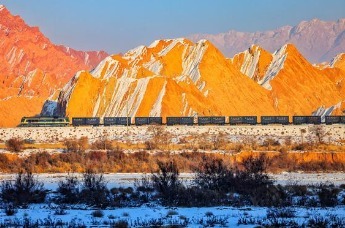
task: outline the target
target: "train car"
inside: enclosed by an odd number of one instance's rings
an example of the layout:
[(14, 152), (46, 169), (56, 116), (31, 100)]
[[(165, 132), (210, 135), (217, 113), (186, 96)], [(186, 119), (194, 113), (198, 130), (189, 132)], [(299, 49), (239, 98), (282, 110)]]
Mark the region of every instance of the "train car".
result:
[(98, 117), (86, 117), (85, 119), (85, 123), (86, 125), (99, 126), (100, 124), (100, 118)]
[(321, 124), (321, 116), (293, 116), (293, 123), (294, 125), (307, 124), (317, 124), (315, 125)]
[(325, 124), (328, 125), (335, 124), (339, 124), (340, 122), (340, 116), (325, 116)]
[(135, 125), (138, 126), (145, 125), (149, 124), (149, 117), (135, 117)]
[(82, 126), (86, 125), (86, 122), (84, 117), (73, 117), (72, 120), (72, 125), (75, 126)]
[(100, 118), (98, 117), (73, 117), (72, 120), (72, 125), (75, 126), (99, 126), (100, 124)]
[(261, 116), (261, 123), (262, 125), (275, 124), (279, 124), (288, 125), (289, 123), (289, 117), (287, 116)]
[(166, 117), (166, 123), (168, 126), (177, 125), (188, 125), (190, 126), (194, 124), (194, 118), (192, 117)]
[(153, 124), (162, 125), (162, 117), (149, 117), (148, 122), (148, 124)]
[(208, 125), (212, 124), (212, 122), (211, 117), (207, 116), (202, 116), (204, 117), (198, 117), (198, 125)]
[(166, 123), (168, 126), (179, 125), (181, 124), (181, 117), (166, 117)]
[(329, 125), (334, 124), (345, 124), (345, 116), (325, 116), (325, 124)]
[(225, 125), (225, 116), (211, 116), (211, 120), (212, 124), (219, 125)]
[(46, 117), (40, 116), (42, 117), (24, 117), (21, 119), (21, 123), (18, 125), (21, 127), (62, 127), (67, 126), (71, 123), (69, 123), (69, 118), (67, 117), (57, 117), (59, 116), (51, 117)]
[(103, 120), (103, 124), (104, 126), (108, 126), (117, 125), (116, 117), (104, 117)]
[(180, 117), (180, 124), (182, 125), (186, 125), (190, 126), (194, 125), (194, 118), (192, 117)]
[(127, 126), (131, 125), (131, 117), (116, 117), (116, 124), (119, 125)]
[(229, 124), (232, 125), (247, 124), (252, 125), (256, 125), (257, 123), (257, 116), (230, 116), (229, 119)]
[(131, 125), (131, 117), (104, 117), (103, 121), (103, 125), (105, 126), (109, 126), (118, 125), (127, 126)]

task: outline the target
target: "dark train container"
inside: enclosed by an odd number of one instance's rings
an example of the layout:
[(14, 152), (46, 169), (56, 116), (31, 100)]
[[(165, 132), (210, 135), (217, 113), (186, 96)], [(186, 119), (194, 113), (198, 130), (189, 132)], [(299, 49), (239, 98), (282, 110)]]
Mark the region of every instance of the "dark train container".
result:
[(242, 117), (243, 119), (244, 124), (255, 125), (257, 124), (257, 116), (244, 116)]
[(321, 116), (307, 116), (308, 125), (309, 124), (317, 124), (315, 125), (321, 124)]
[(325, 116), (325, 124), (328, 125), (341, 123), (341, 119), (340, 116)]
[(340, 116), (340, 123), (341, 123), (345, 124), (345, 116)]
[(149, 117), (135, 117), (135, 124), (136, 126), (145, 125), (149, 124)]
[(277, 124), (288, 125), (289, 123), (289, 116), (276, 116), (276, 122)]
[(176, 125), (180, 125), (181, 123), (181, 117), (167, 117), (166, 120), (166, 124), (169, 126)]
[(202, 117), (198, 117), (198, 125), (207, 125), (212, 124), (212, 122), (211, 117), (204, 116)]
[(155, 124), (162, 125), (162, 117), (149, 117), (148, 124)]
[(100, 122), (100, 118), (98, 117), (86, 117), (85, 120), (85, 125), (99, 126)]
[(273, 124), (281, 124), (285, 125), (289, 124), (289, 117), (287, 116), (261, 116), (261, 123), (262, 125)]
[(294, 125), (307, 124), (307, 116), (293, 116), (293, 123)]
[(183, 125), (187, 125), (192, 126), (194, 123), (194, 118), (192, 117), (180, 117), (180, 124)]
[(293, 116), (293, 124), (297, 125), (302, 124), (321, 124), (321, 116)]
[(103, 125), (106, 126), (116, 125), (117, 124), (116, 121), (116, 117), (104, 117), (103, 120)]
[(72, 125), (75, 126), (81, 126), (86, 125), (86, 119), (83, 117), (73, 117), (72, 120)]
[(220, 125), (224, 125), (225, 123), (225, 116), (212, 116), (211, 119), (211, 123), (213, 124)]
[(243, 124), (243, 118), (240, 116), (230, 116), (229, 119), (229, 124), (232, 125)]
[(272, 124), (276, 124), (276, 117), (274, 116), (261, 116), (261, 124), (264, 125)]
[(116, 117), (116, 124), (119, 125), (127, 126), (131, 125), (131, 117)]

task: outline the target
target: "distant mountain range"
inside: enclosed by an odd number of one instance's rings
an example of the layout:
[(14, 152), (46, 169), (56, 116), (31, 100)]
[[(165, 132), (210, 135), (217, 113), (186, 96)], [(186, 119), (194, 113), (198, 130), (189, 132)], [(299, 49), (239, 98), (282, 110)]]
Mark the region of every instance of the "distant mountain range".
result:
[(188, 37), (190, 39), (195, 42), (201, 39), (206, 39), (210, 41), (228, 57), (230, 57), (248, 48), (253, 44), (258, 45), (267, 50), (273, 52), (285, 44), (289, 43), (294, 44), (301, 53), (312, 63), (319, 63), (325, 61), (330, 61), (333, 57), (339, 53), (345, 52), (345, 19), (343, 18), (335, 22), (331, 21), (322, 21), (318, 19), (314, 19), (310, 21), (303, 21), (295, 26), (286, 26), (270, 31), (261, 31), (252, 33), (246, 32), (241, 32), (232, 30), (224, 33), (216, 34), (195, 34)]

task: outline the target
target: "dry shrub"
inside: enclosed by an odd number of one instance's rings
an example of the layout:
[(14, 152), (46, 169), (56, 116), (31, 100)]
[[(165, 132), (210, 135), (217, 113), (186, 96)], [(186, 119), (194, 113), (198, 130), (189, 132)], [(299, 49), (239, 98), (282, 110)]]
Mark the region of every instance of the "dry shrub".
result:
[(24, 141), (22, 139), (18, 138), (12, 138), (6, 141), (6, 148), (10, 151), (14, 152), (18, 152), (22, 151), (24, 145)]

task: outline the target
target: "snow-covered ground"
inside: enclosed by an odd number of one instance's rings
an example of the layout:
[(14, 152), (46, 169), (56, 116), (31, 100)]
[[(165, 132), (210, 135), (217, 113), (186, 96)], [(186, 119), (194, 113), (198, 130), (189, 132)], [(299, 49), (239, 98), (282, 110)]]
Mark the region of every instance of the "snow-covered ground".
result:
[[(267, 220), (267, 212), (271, 209), (260, 207), (244, 207), (240, 208), (234, 207), (213, 207), (191, 208), (167, 208), (160, 206), (154, 206), (150, 207), (146, 206), (134, 208), (118, 208), (110, 210), (102, 210), (104, 216), (95, 218), (92, 214), (95, 210), (87, 209), (66, 209), (64, 215), (55, 215), (56, 211), (53, 204), (50, 209), (47, 205), (36, 205), (26, 209), (20, 209), (14, 216), (7, 216), (2, 212), (0, 212), (0, 224), (20, 223), (26, 220), (33, 223), (38, 221), (41, 224), (48, 224), (44, 227), (53, 227), (52, 224), (61, 224), (65, 223), (66, 228), (68, 223), (71, 227), (85, 226), (106, 227), (119, 221), (127, 221), (129, 227), (161, 227), (162, 223), (166, 225), (183, 225), (180, 227), (257, 227), (253, 224), (244, 225), (238, 223), (240, 219), (246, 218), (248, 220)], [(295, 220), (300, 226), (305, 223), (310, 219), (314, 217), (322, 217), (330, 218), (336, 215), (342, 222), (344, 218), (344, 207), (337, 207), (333, 208), (288, 208), (294, 213), (295, 217), (286, 220)]]
[[(147, 132), (147, 126), (128, 126), (116, 126), (108, 127), (101, 126), (97, 127), (55, 127), (19, 128), (0, 128), (0, 140), (5, 141), (16, 136), (23, 139), (32, 139), (38, 142), (49, 142), (51, 143), (61, 141), (67, 138), (79, 138), (83, 136), (88, 137), (91, 142), (96, 140), (105, 138), (124, 142), (128, 141), (134, 143), (143, 142), (151, 137)], [(269, 137), (277, 139), (283, 139), (287, 137), (292, 137), (292, 140), (299, 141), (303, 138), (308, 140), (308, 137), (315, 137), (315, 134), (311, 133), (311, 129), (315, 126), (311, 125), (268, 125), (264, 126), (260, 125), (250, 126), (234, 126), (227, 125), (223, 126), (163, 126), (172, 136), (173, 142), (178, 142), (180, 138), (192, 135), (205, 133), (212, 134), (216, 134), (220, 132), (226, 133), (231, 141), (241, 140), (245, 137), (253, 137), (258, 141), (266, 139)], [(345, 139), (345, 125), (321, 125), (326, 134), (325, 140), (328, 141), (334, 142)], [(306, 129), (306, 133), (301, 134), (302, 129)]]
[[(216, 207), (169, 208), (158, 205), (154, 203), (139, 207), (128, 207), (102, 210), (102, 217), (96, 217), (92, 214), (96, 210), (82, 205), (68, 206), (62, 210), (60, 206), (53, 203), (48, 204), (33, 204), (25, 209), (18, 209), (17, 213), (11, 216), (7, 216), (2, 208), (0, 211), (0, 224), (7, 226), (12, 224), (14, 226), (25, 222), (30, 223), (37, 223), (41, 225), (52, 226), (59, 224), (64, 224), (64, 226), (107, 226), (124, 221), (131, 227), (146, 227), (159, 224), (175, 224), (190, 227), (205, 227), (209, 226), (220, 227), (254, 227), (254, 224), (237, 224), (244, 221), (247, 222), (263, 223), (272, 222), (272, 218), (267, 218), (271, 209), (264, 207), (226, 207), (222, 206)], [(279, 174), (271, 174), (271, 176), (276, 182), (283, 185), (292, 183), (305, 184), (310, 184), (331, 183), (336, 185), (345, 184), (345, 173), (341, 172), (337, 173), (290, 173), (286, 172)], [(306, 208), (290, 207), (286, 209), (294, 214), (294, 218), (278, 218), (284, 221), (294, 221), (300, 226), (308, 223), (311, 218), (336, 219), (340, 221), (345, 221), (344, 206), (339, 206), (331, 208)], [(139, 173), (113, 173), (104, 175), (108, 188), (133, 186), (135, 179), (139, 179), (145, 174)], [(64, 180), (67, 174), (39, 174), (35, 177), (40, 181), (44, 183), (45, 188), (52, 190), (56, 189), (60, 180)], [(0, 176), (0, 181), (14, 179), (15, 175), (2, 173)], [(193, 174), (183, 172), (180, 176), (183, 180), (188, 181), (192, 180)], [(82, 174), (76, 174), (80, 179)]]
[[(329, 184), (333, 184), (336, 186), (338, 186), (345, 183), (345, 172), (323, 173), (314, 173), (292, 172), (284, 172), (279, 174), (270, 174), (270, 176), (277, 184), (286, 185), (291, 184), (306, 185)], [(105, 173), (104, 176), (108, 188), (117, 187), (133, 187), (135, 180), (140, 180), (144, 176), (150, 174), (136, 173)], [(64, 180), (68, 173), (61, 173), (49, 174), (45, 173), (43, 174), (34, 174), (38, 181), (43, 182), (45, 188), (53, 190), (57, 188), (59, 181)], [(0, 182), (4, 180), (14, 180), (16, 174), (12, 174), (0, 173)], [(194, 177), (194, 173), (180, 173), (181, 180), (188, 182)], [(82, 174), (73, 174), (80, 179), (82, 178)]]

